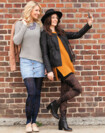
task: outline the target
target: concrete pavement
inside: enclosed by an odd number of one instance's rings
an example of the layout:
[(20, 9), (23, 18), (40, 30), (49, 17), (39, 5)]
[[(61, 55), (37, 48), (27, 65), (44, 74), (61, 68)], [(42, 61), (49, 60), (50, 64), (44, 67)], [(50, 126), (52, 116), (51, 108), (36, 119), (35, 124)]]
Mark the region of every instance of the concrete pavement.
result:
[[(71, 133), (105, 133), (105, 126), (70, 126), (74, 129), (73, 130)], [(25, 126), (0, 126), (0, 133), (25, 133)], [(57, 129), (57, 126), (41, 126), (43, 127), (39, 127), (40, 131), (39, 133), (68, 133), (65, 131), (61, 131)]]

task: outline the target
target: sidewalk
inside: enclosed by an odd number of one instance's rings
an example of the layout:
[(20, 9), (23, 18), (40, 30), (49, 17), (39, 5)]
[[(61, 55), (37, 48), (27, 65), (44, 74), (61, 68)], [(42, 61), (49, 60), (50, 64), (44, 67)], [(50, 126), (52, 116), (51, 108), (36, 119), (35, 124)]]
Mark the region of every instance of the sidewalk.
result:
[[(105, 133), (105, 126), (72, 126), (73, 130), (71, 133)], [(0, 133), (25, 133), (25, 126), (0, 126)], [(68, 133), (65, 131), (61, 131), (57, 129), (57, 126), (43, 126), (38, 129), (40, 129), (40, 133)]]

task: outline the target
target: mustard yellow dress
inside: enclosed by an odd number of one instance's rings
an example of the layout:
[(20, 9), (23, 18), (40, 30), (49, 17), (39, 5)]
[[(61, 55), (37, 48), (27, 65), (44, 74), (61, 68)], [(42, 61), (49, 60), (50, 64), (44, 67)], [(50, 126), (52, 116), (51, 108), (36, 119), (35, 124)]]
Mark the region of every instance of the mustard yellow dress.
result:
[(59, 70), (59, 71), (63, 76), (64, 77), (71, 73), (74, 73), (75, 71), (73, 65), (73, 64), (70, 59), (69, 55), (64, 46), (60, 38), (57, 36), (60, 50), (62, 65), (63, 66), (54, 67), (53, 69), (56, 79), (57, 80), (58, 80), (57, 69)]

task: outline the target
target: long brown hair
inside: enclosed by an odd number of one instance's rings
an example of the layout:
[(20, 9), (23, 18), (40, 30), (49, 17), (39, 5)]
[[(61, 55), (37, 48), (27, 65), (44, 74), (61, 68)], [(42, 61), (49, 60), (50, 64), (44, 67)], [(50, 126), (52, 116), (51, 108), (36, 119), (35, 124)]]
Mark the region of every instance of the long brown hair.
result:
[[(51, 15), (45, 19), (44, 24), (44, 30), (50, 35), (52, 35), (52, 32), (50, 28), (51, 24)], [(57, 34), (62, 35), (64, 35), (65, 34), (64, 29), (63, 31), (59, 25), (60, 21), (60, 18), (58, 16), (58, 22), (56, 26), (55, 25), (55, 29), (57, 33)]]

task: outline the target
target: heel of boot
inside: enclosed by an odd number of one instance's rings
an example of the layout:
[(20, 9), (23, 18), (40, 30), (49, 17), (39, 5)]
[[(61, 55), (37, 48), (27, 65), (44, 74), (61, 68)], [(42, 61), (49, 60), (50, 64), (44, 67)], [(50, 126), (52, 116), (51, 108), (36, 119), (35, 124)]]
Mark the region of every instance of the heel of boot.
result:
[(50, 110), (51, 109), (51, 105), (50, 104), (47, 106), (47, 110)]
[(64, 130), (63, 129), (61, 122), (59, 120), (59, 125), (58, 129), (60, 130)]
[(63, 130), (63, 128), (59, 126), (59, 130)]

